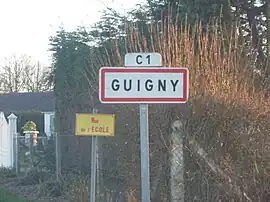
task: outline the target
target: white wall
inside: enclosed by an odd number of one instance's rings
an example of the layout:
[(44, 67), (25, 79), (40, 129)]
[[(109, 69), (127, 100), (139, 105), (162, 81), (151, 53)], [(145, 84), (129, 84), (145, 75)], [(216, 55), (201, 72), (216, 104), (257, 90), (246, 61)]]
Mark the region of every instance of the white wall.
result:
[(50, 123), (51, 125), (51, 118), (49, 118), (53, 115), (54, 117), (54, 112), (44, 112), (44, 132), (45, 132), (47, 136), (51, 136)]

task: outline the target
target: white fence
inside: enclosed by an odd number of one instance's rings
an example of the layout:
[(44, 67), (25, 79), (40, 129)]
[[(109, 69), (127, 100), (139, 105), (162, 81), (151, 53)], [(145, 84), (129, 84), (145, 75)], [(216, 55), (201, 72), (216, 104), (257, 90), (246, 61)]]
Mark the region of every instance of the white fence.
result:
[(16, 159), (15, 160), (15, 155), (14, 146), (16, 138), (13, 138), (16, 136), (17, 132), (17, 118), (14, 114), (10, 114), (8, 117), (8, 123), (5, 117), (3, 112), (0, 112), (0, 167), (10, 168), (14, 168)]

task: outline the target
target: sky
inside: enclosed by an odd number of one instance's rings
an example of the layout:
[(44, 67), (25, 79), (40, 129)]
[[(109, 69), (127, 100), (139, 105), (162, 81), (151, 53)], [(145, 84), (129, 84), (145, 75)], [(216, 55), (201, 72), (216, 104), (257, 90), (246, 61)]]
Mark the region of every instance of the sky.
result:
[(20, 55), (21, 54), (26, 54), (46, 65), (50, 65), (50, 54), (47, 50), (49, 49), (49, 37), (54, 35), (59, 26), (62, 25), (68, 30), (72, 30), (81, 25), (90, 25), (98, 21), (101, 15), (100, 11), (106, 8), (105, 5), (116, 9), (117, 11), (124, 12), (134, 7), (134, 6), (143, 0), (0, 0), (0, 65), (5, 64), (5, 57), (8, 57), (12, 54)]

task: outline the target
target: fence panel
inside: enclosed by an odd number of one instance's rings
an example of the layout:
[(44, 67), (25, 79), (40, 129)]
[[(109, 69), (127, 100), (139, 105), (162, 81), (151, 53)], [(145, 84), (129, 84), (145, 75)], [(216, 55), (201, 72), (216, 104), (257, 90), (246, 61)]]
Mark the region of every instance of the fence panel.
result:
[(7, 167), (7, 168), (12, 166), (11, 157), (10, 139), (8, 133), (8, 124), (6, 120), (3, 112), (0, 112), (0, 166), (3, 167)]
[(17, 156), (17, 160), (16, 164), (19, 168), (18, 169), (20, 173), (25, 173), (32, 169), (38, 169), (39, 171), (50, 172), (55, 172), (55, 140), (56, 139), (45, 136), (38, 136), (34, 138), (30, 136), (29, 137), (24, 135), (18, 134), (16, 138), (18, 143), (16, 146), (17, 146)]

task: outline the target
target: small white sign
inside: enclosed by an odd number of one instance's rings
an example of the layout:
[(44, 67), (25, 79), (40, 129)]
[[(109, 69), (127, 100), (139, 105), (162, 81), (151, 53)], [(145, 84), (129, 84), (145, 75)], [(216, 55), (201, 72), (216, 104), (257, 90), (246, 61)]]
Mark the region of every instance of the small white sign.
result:
[(162, 58), (160, 54), (161, 53), (127, 53), (125, 56), (125, 66), (130, 67), (157, 67), (161, 66), (162, 62)]
[(187, 102), (188, 98), (188, 69), (184, 68), (122, 68), (104, 67), (100, 69), (99, 77), (100, 76), (99, 98), (102, 103), (183, 103)]

